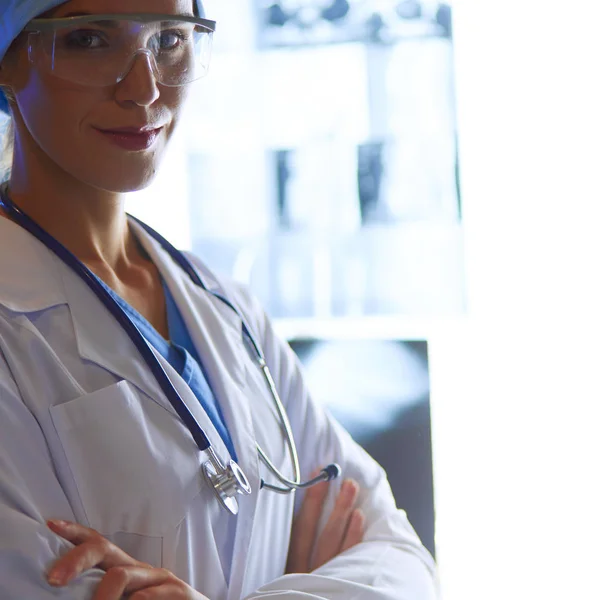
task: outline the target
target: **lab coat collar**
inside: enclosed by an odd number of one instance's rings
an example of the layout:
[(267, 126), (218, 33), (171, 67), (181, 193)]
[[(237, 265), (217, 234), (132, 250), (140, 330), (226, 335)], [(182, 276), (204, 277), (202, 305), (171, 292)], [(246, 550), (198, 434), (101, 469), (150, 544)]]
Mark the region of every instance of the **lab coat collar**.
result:
[(0, 216), (0, 240), (2, 240), (2, 251), (0, 251), (0, 304), (15, 312), (35, 312), (66, 303), (65, 293), (60, 280), (56, 275), (56, 271), (59, 259), (46, 249), (44, 245), (17, 224)]
[[(80, 278), (64, 263), (29, 232), (10, 220), (0, 217), (0, 237), (4, 251), (0, 253), (0, 304), (13, 312), (26, 314), (41, 311), (63, 304), (69, 307), (80, 356), (97, 364), (122, 379), (126, 379), (175, 415), (174, 410), (162, 397), (162, 393), (154, 378), (138, 356), (138, 352), (133, 343), (121, 330), (118, 324)], [(101, 348), (109, 347), (113, 339), (117, 339), (120, 351), (116, 358), (109, 353), (101, 352)]]
[[(29, 232), (10, 220), (0, 217), (0, 237), (4, 251), (0, 253), (0, 304), (17, 313), (30, 313), (44, 310), (66, 303), (70, 310), (80, 356), (97, 364), (122, 379), (126, 379), (174, 414), (174, 410), (162, 397), (162, 393), (155, 379), (146, 368), (131, 340), (121, 330), (120, 326), (82, 280), (64, 263)], [(121, 352), (115, 357), (100, 350), (109, 346), (113, 339), (118, 339)]]
[[(67, 302), (65, 291), (56, 277), (55, 269), (63, 263), (29, 232), (9, 219), (0, 216), (0, 238), (4, 252), (0, 253), (0, 304), (16, 312), (36, 312)], [(163, 252), (159, 245), (138, 225), (132, 219), (129, 224), (154, 261), (154, 254)], [(216, 294), (224, 294), (219, 281), (205, 265), (199, 265), (199, 275), (207, 291)], [(170, 268), (179, 269), (170, 258), (166, 262)], [(239, 319), (235, 313), (229, 317), (235, 324)], [(1, 285), (7, 282), (11, 285)]]

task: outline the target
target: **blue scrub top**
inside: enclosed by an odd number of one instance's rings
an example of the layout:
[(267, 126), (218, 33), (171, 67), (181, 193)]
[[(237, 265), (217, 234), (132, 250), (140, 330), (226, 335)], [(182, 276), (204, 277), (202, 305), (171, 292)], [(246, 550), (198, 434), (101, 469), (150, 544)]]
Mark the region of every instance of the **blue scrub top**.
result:
[(145, 318), (101, 280), (96, 278), (125, 312), (138, 328), (144, 337), (169, 363), (185, 381), (201, 404), (220, 435), (234, 461), (237, 461), (236, 453), (219, 404), (208, 381), (196, 348), (189, 334), (186, 324), (166, 283), (161, 279), (165, 294), (170, 341), (165, 340), (149, 321)]

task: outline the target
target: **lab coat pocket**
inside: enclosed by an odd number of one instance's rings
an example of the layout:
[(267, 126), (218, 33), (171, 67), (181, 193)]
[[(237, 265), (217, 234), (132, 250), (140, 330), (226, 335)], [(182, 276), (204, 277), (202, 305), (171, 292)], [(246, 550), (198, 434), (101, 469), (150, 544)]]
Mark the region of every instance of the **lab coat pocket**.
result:
[(51, 415), (65, 453), (90, 526), (110, 538), (119, 533), (161, 537), (181, 523), (204, 486), (199, 464), (203, 459), (190, 435), (180, 420), (128, 382), (121, 381), (106, 388), (51, 408)]

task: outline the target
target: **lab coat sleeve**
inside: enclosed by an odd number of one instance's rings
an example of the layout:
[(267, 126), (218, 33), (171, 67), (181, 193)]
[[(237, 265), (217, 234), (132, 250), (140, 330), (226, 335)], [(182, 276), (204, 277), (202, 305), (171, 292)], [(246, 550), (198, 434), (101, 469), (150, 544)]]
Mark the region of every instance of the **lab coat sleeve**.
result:
[(33, 415), (22, 401), (16, 385), (0, 351), (0, 599), (5, 600), (47, 600), (55, 598), (62, 600), (90, 600), (99, 581), (104, 573), (98, 570), (89, 571), (65, 588), (60, 589), (51, 587), (46, 580), (46, 574), (52, 564), (73, 546), (49, 530), (45, 523), (48, 518), (75, 520), (70, 506), (56, 477), (42, 431)]
[[(339, 463), (343, 470), (342, 480), (350, 477), (361, 485), (359, 505), (366, 518), (366, 529), (362, 543), (336, 557), (310, 574), (289, 574), (269, 583), (250, 595), (246, 600), (264, 599), (389, 600), (435, 600), (439, 595), (434, 562), (407, 520), (405, 513), (397, 508), (384, 471), (321, 406), (313, 401), (305, 386), (299, 361), (288, 345), (274, 333), (271, 323), (260, 306), (251, 298), (246, 290), (234, 287), (236, 301), (262, 344), (269, 365), (290, 418), (300, 457), (302, 476), (307, 477), (315, 468), (334, 462)], [(321, 528), (331, 512), (340, 483), (333, 482), (321, 521)], [(301, 502), (301, 496), (296, 503), (296, 508)]]

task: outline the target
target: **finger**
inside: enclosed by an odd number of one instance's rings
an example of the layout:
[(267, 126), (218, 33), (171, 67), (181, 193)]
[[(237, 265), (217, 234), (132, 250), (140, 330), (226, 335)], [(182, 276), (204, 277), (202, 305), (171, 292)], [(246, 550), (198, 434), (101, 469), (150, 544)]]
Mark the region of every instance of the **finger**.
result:
[(48, 527), (57, 534), (75, 545), (79, 545), (97, 537), (101, 537), (97, 531), (74, 522), (59, 520), (48, 520), (47, 523)]
[(55, 562), (47, 577), (49, 583), (54, 586), (61, 586), (65, 585), (80, 573), (93, 567), (102, 560), (102, 553), (94, 542), (100, 536), (97, 532), (76, 523), (58, 520), (50, 520), (46, 523), (52, 531), (77, 546)]
[(47, 577), (49, 584), (55, 587), (65, 586), (79, 575), (84, 572), (100, 564), (103, 560), (105, 551), (95, 543), (91, 542), (87, 542), (78, 546), (71, 550), (57, 561), (52, 567)]
[(338, 496), (333, 510), (324, 529), (319, 538), (316, 552), (313, 558), (313, 565), (312, 570), (317, 568), (340, 553), (341, 546), (358, 493), (359, 489), (358, 485), (352, 480), (348, 478), (343, 484), (340, 492)]
[(122, 550), (109, 542), (96, 531), (78, 524), (61, 521), (48, 521), (48, 526), (56, 533), (77, 546), (56, 561), (48, 575), (48, 582), (54, 586), (63, 586), (82, 573), (97, 566), (105, 570), (118, 565), (142, 565), (140, 563), (128, 555)]
[(363, 540), (365, 521), (364, 515), (360, 509), (355, 509), (351, 515), (339, 554), (358, 544)]
[(166, 583), (174, 581), (171, 573), (165, 569), (147, 568), (140, 566), (118, 566), (108, 570), (97, 588), (92, 600), (120, 600), (123, 596), (137, 591), (151, 588)]
[[(318, 529), (318, 522), (320, 518), (329, 486), (329, 482), (323, 482), (312, 487), (307, 490), (299, 512), (293, 523), (287, 569), (288, 573), (309, 572), (311, 554)], [(316, 476), (319, 470), (311, 475)]]
[[(323, 482), (312, 487), (307, 490), (299, 512), (294, 522), (292, 529), (292, 540), (290, 544), (290, 568), (291, 572), (308, 572), (310, 564), (311, 553), (318, 530), (318, 524), (325, 501), (329, 486), (328, 482)], [(312, 475), (314, 478), (320, 472), (317, 470)]]
[(95, 530), (73, 522), (54, 520), (50, 520), (46, 522), (52, 530), (63, 538), (78, 546), (87, 543), (95, 544), (100, 547), (104, 547), (105, 558), (104, 569), (123, 564), (148, 565), (134, 559)]

